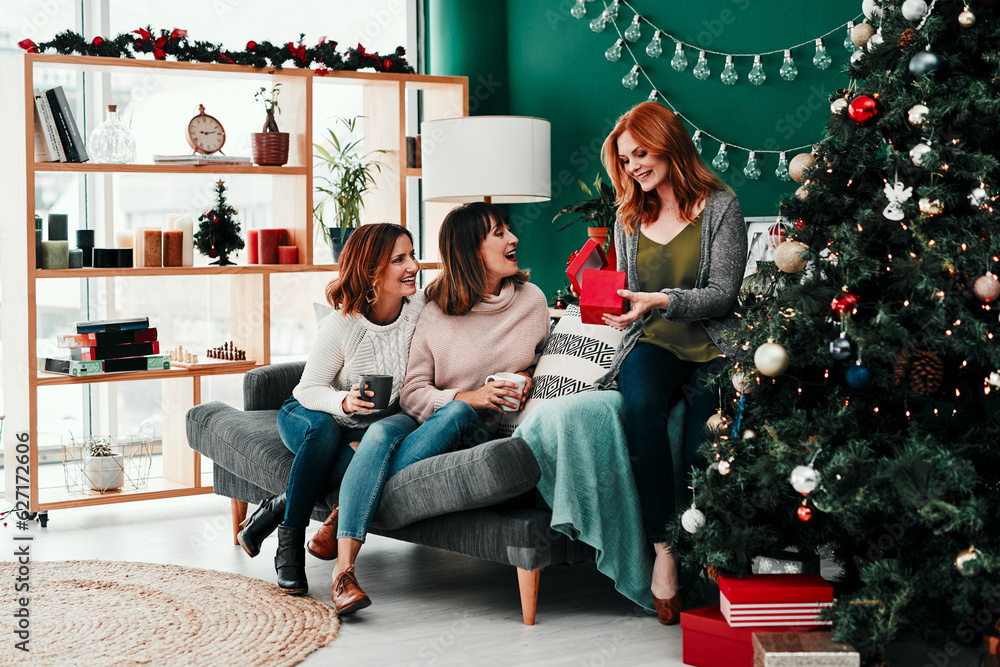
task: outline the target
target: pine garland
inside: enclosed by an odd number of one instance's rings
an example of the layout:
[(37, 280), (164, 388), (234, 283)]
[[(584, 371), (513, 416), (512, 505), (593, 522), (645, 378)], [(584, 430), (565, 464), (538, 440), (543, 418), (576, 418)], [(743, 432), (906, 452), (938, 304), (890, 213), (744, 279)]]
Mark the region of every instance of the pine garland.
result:
[(288, 62), (299, 68), (315, 68), (318, 75), (325, 75), (329, 70), (342, 71), (356, 71), (370, 68), (377, 72), (410, 73), (415, 72), (405, 59), (405, 49), (399, 45), (392, 54), (384, 55), (368, 51), (360, 43), (341, 54), (336, 49), (338, 42), (321, 38), (315, 46), (305, 46), (303, 32), (297, 42), (275, 45), (268, 41), (249, 41), (243, 51), (226, 50), (221, 44), (189, 40), (186, 30), (177, 29), (169, 30), (161, 29), (157, 36), (151, 27), (147, 26), (112, 38), (96, 37), (89, 41), (80, 34), (69, 30), (59, 33), (51, 40), (37, 45), (27, 38), (18, 44), (31, 54), (51, 52), (66, 55), (78, 55), (133, 59), (140, 55), (152, 54), (155, 60), (171, 59), (180, 62), (218, 63), (243, 65), (260, 68), (271, 67), (280, 69)]

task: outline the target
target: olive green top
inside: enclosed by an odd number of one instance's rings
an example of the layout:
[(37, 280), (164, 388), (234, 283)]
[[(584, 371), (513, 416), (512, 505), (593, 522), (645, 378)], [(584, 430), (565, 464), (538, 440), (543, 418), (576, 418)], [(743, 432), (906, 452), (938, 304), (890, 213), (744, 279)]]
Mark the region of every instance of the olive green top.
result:
[[(666, 244), (659, 244), (647, 237), (639, 230), (637, 261), (640, 291), (649, 292), (658, 292), (666, 288), (691, 289), (695, 287), (700, 258), (702, 219), (700, 215)], [(683, 361), (707, 362), (722, 354), (700, 321), (686, 322), (674, 322), (663, 317), (660, 309), (653, 309), (643, 318), (643, 332), (638, 341), (655, 344), (670, 351)]]

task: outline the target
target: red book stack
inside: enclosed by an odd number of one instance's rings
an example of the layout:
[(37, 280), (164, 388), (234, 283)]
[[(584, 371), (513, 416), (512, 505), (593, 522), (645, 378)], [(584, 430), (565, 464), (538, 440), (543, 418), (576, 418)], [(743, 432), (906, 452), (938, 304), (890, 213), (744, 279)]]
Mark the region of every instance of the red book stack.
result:
[(833, 589), (819, 574), (794, 574), (790, 575), (752, 575), (740, 577), (719, 576), (721, 610), (730, 626), (807, 626), (830, 625), (830, 621), (820, 620), (819, 615), (833, 603)]

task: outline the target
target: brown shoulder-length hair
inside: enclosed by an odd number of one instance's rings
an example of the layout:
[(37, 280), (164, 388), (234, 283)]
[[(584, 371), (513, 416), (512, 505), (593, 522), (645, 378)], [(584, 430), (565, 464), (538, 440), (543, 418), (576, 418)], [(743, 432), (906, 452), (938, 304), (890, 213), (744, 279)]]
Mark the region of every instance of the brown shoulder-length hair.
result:
[(680, 219), (690, 222), (695, 218), (693, 211), (698, 203), (714, 191), (731, 191), (706, 165), (681, 121), (669, 108), (658, 102), (644, 102), (635, 106), (620, 117), (602, 146), (602, 161), (616, 190), (616, 203), (624, 227), (629, 235), (634, 234), (639, 225), (655, 220), (662, 206), (656, 191), (644, 192), (627, 171), (619, 156), (618, 139), (627, 129), (638, 144), (650, 154), (662, 156), (668, 163), (668, 177), (672, 185)]
[[(439, 243), (442, 272), (424, 289), (427, 300), (434, 301), (446, 315), (465, 315), (477, 304), (489, 296), (487, 270), (480, 253), (482, 243), (496, 226), (509, 228), (509, 218), (503, 209), (491, 203), (471, 202), (451, 210), (446, 217), (439, 232)], [(529, 281), (529, 271), (519, 270), (515, 275), (504, 278), (501, 283), (501, 289), (511, 283), (521, 285)]]
[(360, 226), (349, 237), (344, 246), (339, 259), (338, 275), (327, 285), (325, 294), (329, 304), (347, 315), (368, 315), (372, 305), (379, 297), (383, 278), (397, 240), (404, 235), (412, 241), (412, 236), (408, 230), (400, 225), (388, 223), (373, 223)]

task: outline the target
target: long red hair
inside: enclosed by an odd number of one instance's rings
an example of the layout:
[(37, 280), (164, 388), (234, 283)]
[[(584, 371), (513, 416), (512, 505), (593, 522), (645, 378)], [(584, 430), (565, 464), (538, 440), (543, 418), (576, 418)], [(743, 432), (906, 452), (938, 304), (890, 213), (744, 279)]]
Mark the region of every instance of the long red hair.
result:
[(668, 165), (668, 178), (672, 184), (680, 219), (690, 222), (695, 219), (694, 208), (713, 191), (730, 190), (706, 165), (680, 119), (667, 107), (657, 102), (644, 102), (635, 106), (620, 117), (602, 146), (602, 162), (616, 190), (616, 202), (623, 226), (630, 236), (641, 225), (655, 220), (662, 206), (656, 191), (644, 192), (627, 171), (619, 156), (618, 139), (626, 129), (647, 153), (664, 157)]

